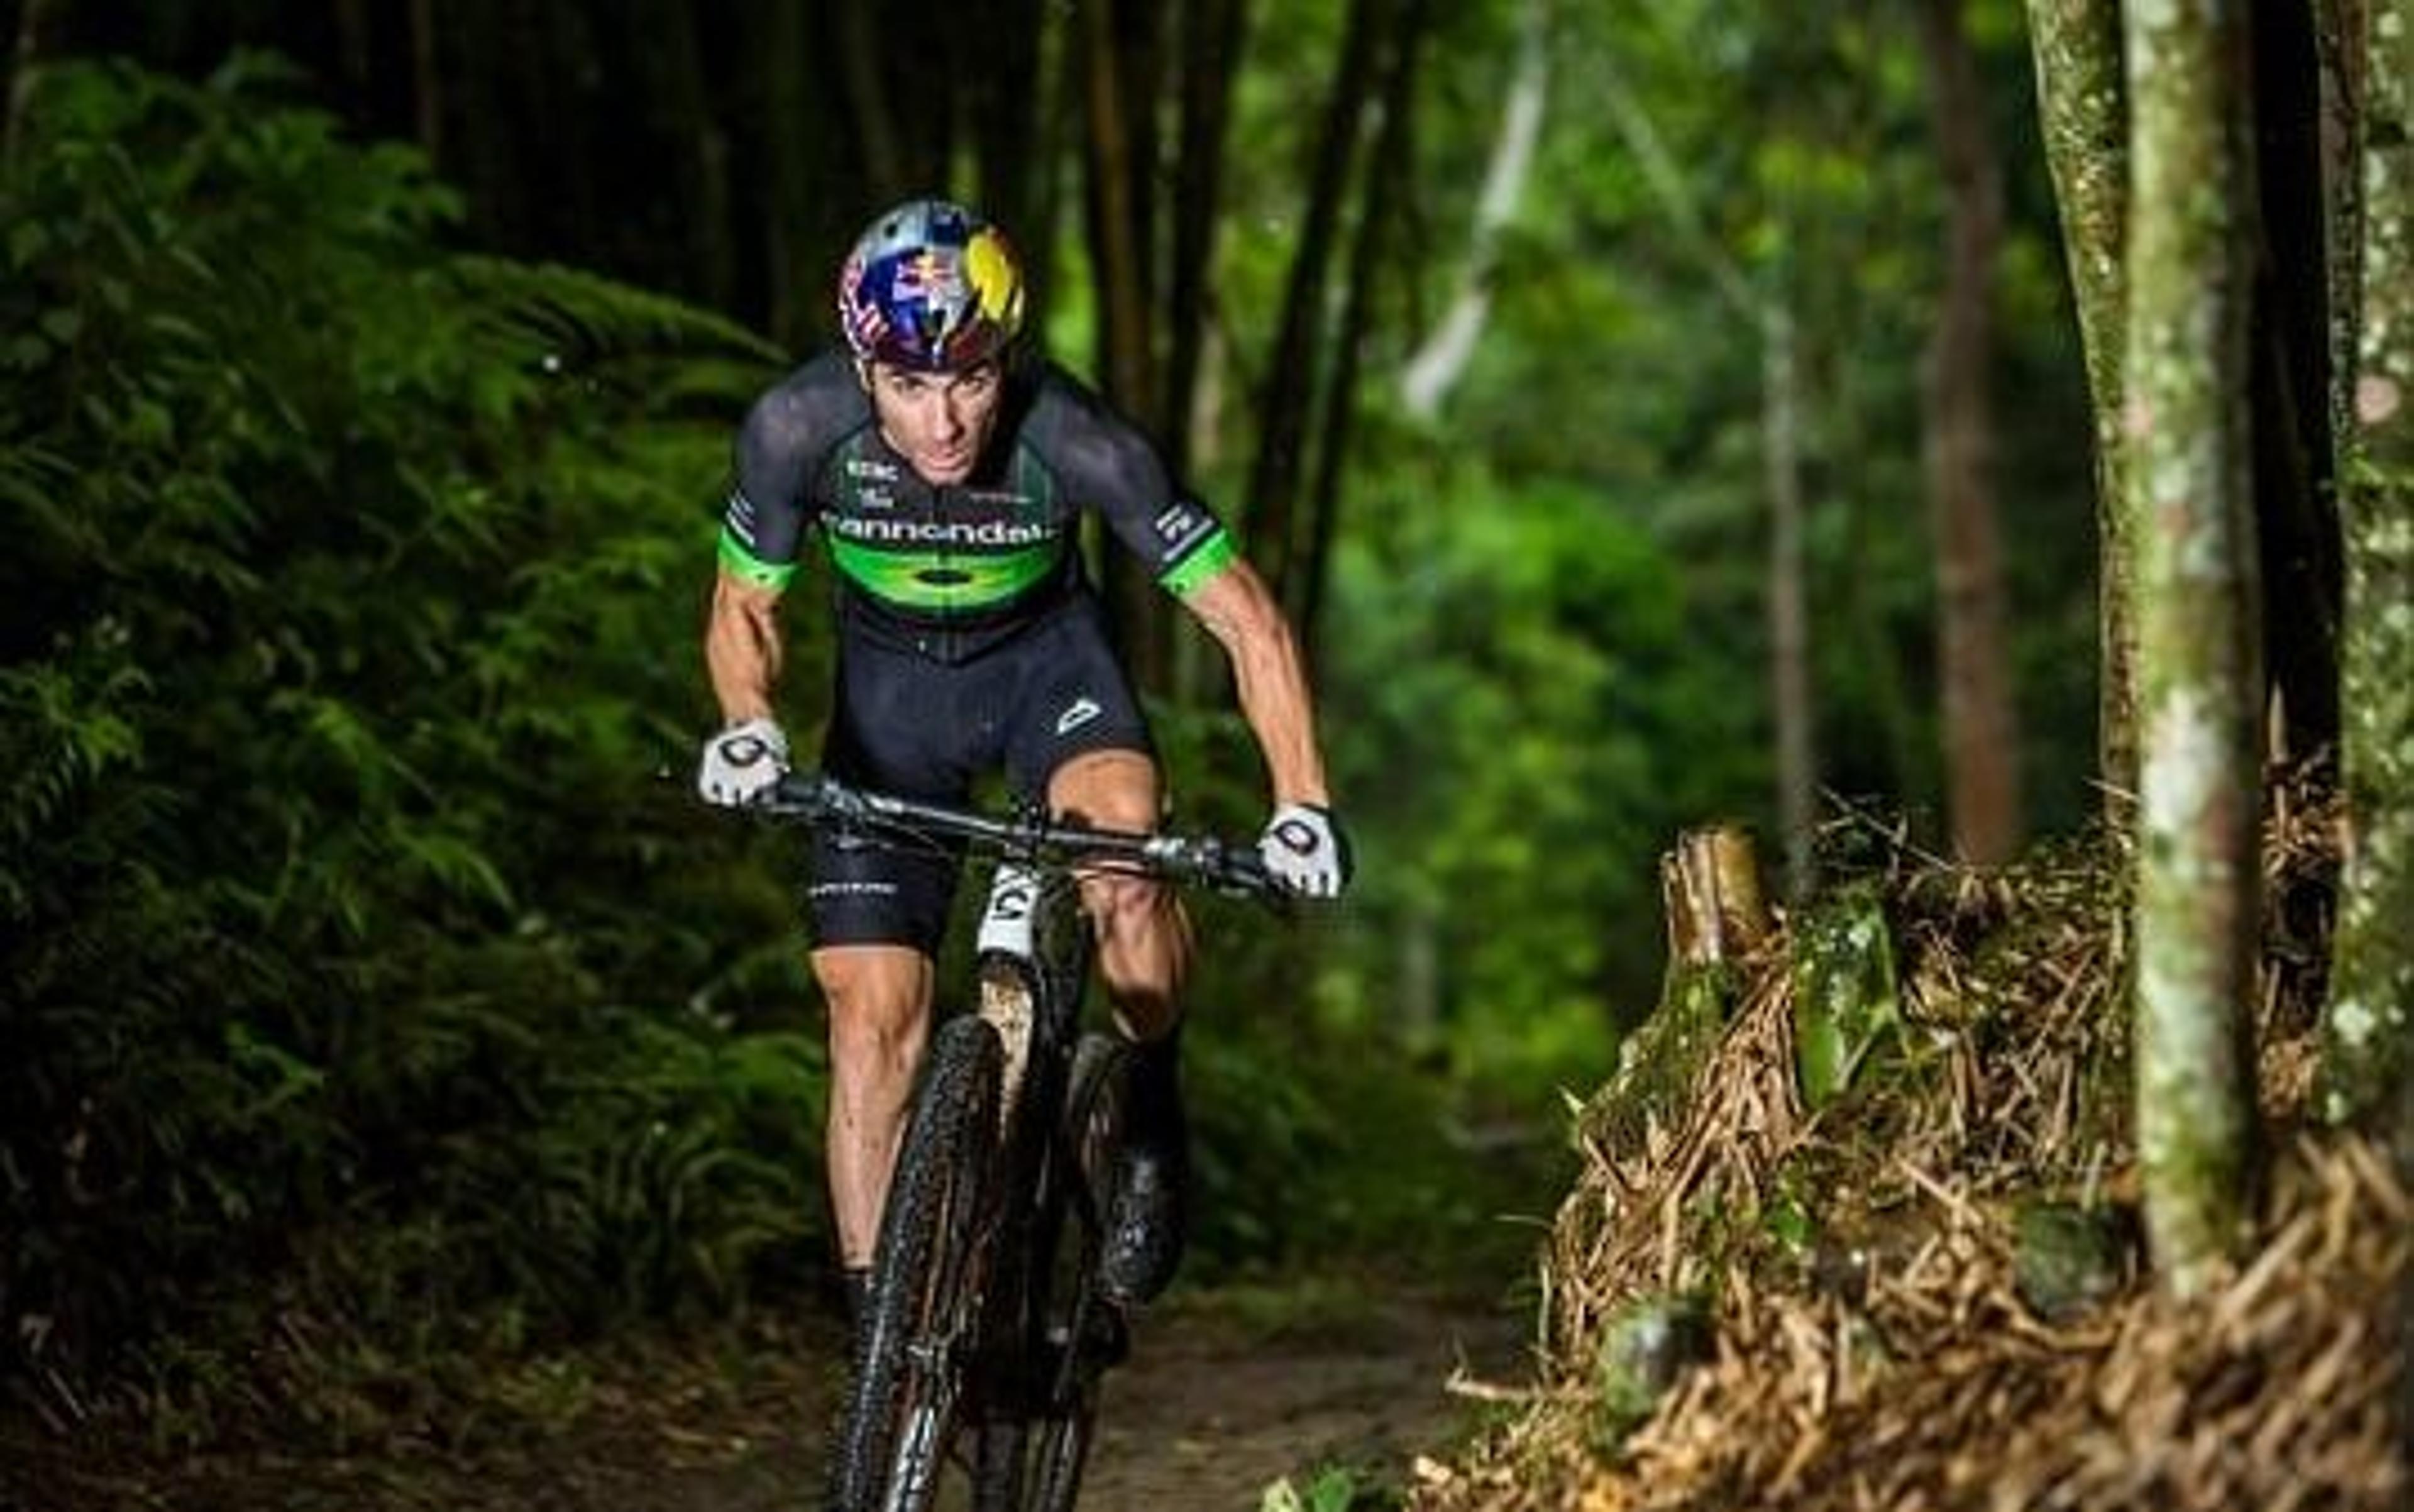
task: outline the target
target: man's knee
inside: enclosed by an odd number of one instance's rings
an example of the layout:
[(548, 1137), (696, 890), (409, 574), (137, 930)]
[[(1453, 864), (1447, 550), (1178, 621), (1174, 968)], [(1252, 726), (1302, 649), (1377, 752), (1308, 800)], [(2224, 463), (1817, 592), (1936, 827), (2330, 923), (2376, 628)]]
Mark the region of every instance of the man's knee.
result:
[(1162, 801), (1162, 783), (1154, 760), (1141, 752), (1125, 750), (1100, 750), (1076, 756), (1056, 771), (1049, 781), (1049, 805), (1061, 816), (1095, 827), (1130, 831), (1145, 831), (1155, 829)]
[(814, 951), (812, 967), (827, 1004), (832, 1054), (837, 1060), (887, 1062), (909, 1060), (924, 1035), (929, 1010), (931, 966), (919, 952), (898, 947), (836, 947)]

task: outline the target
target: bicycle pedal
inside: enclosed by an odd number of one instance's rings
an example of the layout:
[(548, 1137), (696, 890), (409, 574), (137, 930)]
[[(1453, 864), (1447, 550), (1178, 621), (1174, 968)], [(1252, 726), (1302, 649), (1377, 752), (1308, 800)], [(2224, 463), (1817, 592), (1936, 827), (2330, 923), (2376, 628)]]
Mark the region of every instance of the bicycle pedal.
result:
[[(1120, 1309), (1103, 1302), (1089, 1309), (1080, 1352), (1085, 1362), (1099, 1369), (1121, 1364), (1128, 1358), (1130, 1346), (1129, 1327)], [(1060, 1324), (1050, 1330), (1049, 1341), (1051, 1348), (1062, 1353), (1070, 1344), (1070, 1329)]]

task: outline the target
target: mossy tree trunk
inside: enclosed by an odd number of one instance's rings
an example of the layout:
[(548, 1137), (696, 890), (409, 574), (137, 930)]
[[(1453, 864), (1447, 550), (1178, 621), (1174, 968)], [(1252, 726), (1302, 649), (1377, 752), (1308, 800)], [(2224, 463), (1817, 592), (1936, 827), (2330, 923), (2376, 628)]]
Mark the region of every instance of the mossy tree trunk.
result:
[(2099, 761), (2104, 781), (2114, 792), (2134, 792), (2137, 779), (2133, 520), (2123, 462), (2127, 447), (2123, 433), (2128, 170), (2128, 106), (2122, 67), (2121, 7), (2117, 0), (2027, 0), (2043, 140), (2056, 193), (2094, 410), (2101, 570), (2099, 592)]
[[(2342, 651), (2343, 762), (2347, 815), (2346, 855), (2326, 1034), (2323, 1110), (2333, 1120), (2363, 1120), (2388, 1110), (2408, 1073), (2409, 1005), (2414, 1005), (2414, 0), (2377, 0), (2370, 9), (2362, 157), (2362, 262), (2351, 460), (2343, 495), (2347, 606)], [(2400, 1130), (2401, 1157), (2414, 1158), (2414, 1130)]]
[(2243, 402), (2251, 286), (2243, 254), (2251, 191), (2241, 16), (2214, 0), (2131, 7), (2123, 22), (2132, 138), (2124, 424), (2131, 519), (2138, 526), (2135, 563), (2139, 749), (2135, 1020), (2138, 1134), (2150, 1236), (2167, 1284), (2181, 1295), (2198, 1290), (2244, 1235), (2254, 1180), (2254, 1105), (2247, 1026), (2256, 960), (2260, 682), (2247, 413)]

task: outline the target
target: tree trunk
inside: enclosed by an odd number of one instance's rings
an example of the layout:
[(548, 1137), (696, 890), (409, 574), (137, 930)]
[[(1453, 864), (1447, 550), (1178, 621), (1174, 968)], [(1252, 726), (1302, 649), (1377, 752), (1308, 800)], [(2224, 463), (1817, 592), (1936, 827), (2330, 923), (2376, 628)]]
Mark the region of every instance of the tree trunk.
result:
[(2352, 394), (2359, 359), (2360, 273), (2362, 247), (2362, 186), (2368, 0), (2314, 0), (2314, 29), (2320, 94), (2320, 182), (2324, 189), (2325, 244), (2328, 250), (2328, 430), (2336, 458), (2342, 463), (2351, 450), (2356, 425)]
[(816, 257), (816, 187), (812, 169), (821, 150), (823, 114), (816, 113), (806, 60), (812, 55), (808, 0), (772, 0), (753, 14), (751, 66), (762, 114), (760, 151), (753, 177), (764, 186), (765, 197), (759, 208), (766, 323), (774, 340), (788, 348), (801, 347), (825, 325), (836, 268), (814, 265), (828, 259)]
[(1467, 255), (1449, 310), (1403, 367), (1399, 382), (1403, 403), (1411, 415), (1432, 418), (1471, 360), (1487, 320), (1499, 236), (1514, 212), (1531, 167), (1545, 112), (1549, 72), (1546, 11), (1540, 0), (1524, 0), (1519, 52), (1478, 204)]
[(931, 187), (911, 184), (906, 149), (888, 104), (890, 94), (881, 58), (885, 8), (865, 0), (838, 0), (833, 19), (838, 43), (836, 82), (848, 101), (849, 114), (872, 203), (857, 218), (862, 220), (908, 192), (922, 192)]
[(55, 14), (63, 0), (22, 0), (18, 15), (6, 95), (5, 119), (0, 119), (0, 161), (14, 162), (25, 127), (35, 80), (51, 49)]
[(1360, 197), (1361, 210), (1346, 273), (1347, 282), (1322, 410), (1323, 425), (1316, 446), (1314, 481), (1307, 497), (1306, 546), (1292, 597), (1295, 630), (1312, 660), (1318, 645), (1318, 631), (1342, 512), (1343, 480), (1356, 428), (1358, 389), (1367, 324), (1393, 217), (1394, 195), (1387, 187), (1404, 182), (1412, 166), (1411, 112), (1427, 7), (1426, 0), (1400, 0), (1379, 105), (1381, 121)]
[[(1155, 139), (1150, 109), (1155, 89), (1152, 22), (1135, 7), (1110, 0), (1084, 0), (1081, 12), (1089, 151), (1086, 159), (1087, 221), (1099, 314), (1097, 364), (1102, 388), (1126, 412), (1153, 426), (1158, 412), (1152, 229), (1155, 211)], [(1100, 557), (1103, 586), (1125, 662), (1143, 689), (1163, 690), (1170, 675), (1170, 629), (1159, 591), (1128, 556), (1110, 548)]]
[(1169, 277), (1167, 356), (1158, 421), (1167, 459), (1178, 479), (1189, 476), (1195, 446), (1192, 426), (1212, 310), (1210, 277), (1215, 230), (1220, 221), (1225, 142), (1246, 19), (1245, 0), (1189, 0), (1184, 10), (1186, 41), (1182, 51), (1181, 111)]
[[(2346, 852), (2325, 1035), (2323, 1113), (2335, 1121), (2367, 1121), (2388, 1113), (2414, 1071), (2408, 1050), (2414, 1017), (2414, 0), (2375, 0), (2369, 21), (2368, 95), (2362, 129), (2362, 242), (2353, 457), (2343, 496), (2347, 576), (2343, 653), (2343, 761), (2347, 808)], [(2400, 1162), (2414, 1171), (2414, 1130), (2396, 1130)]]
[(2128, 128), (2119, 0), (2027, 0), (2043, 138), (2063, 223), (2064, 248), (2093, 400), (2101, 575), (2099, 585), (2099, 765), (2108, 791), (2133, 794), (2138, 781), (2135, 583), (2126, 576), (2136, 558), (2123, 423), (2128, 174)]
[(1041, 218), (1039, 187), (1043, 172), (1041, 101), (1050, 97), (1045, 80), (1049, 20), (1041, 0), (991, 0), (978, 8), (981, 29), (968, 39), (976, 52), (958, 61), (958, 75), (966, 79), (971, 142), (978, 165), (979, 200), (982, 209), (1013, 236), (1026, 260), (1047, 247), (1049, 232)]
[(413, 76), (413, 112), (417, 144), (440, 173), (446, 168), (449, 144), (444, 127), (447, 102), (441, 45), (434, 16), (435, 0), (409, 0)]
[(543, 191), (528, 195), (537, 212), (528, 219), (532, 232), (522, 245), (523, 253), (542, 256), (549, 247), (592, 247), (604, 242), (604, 217), (599, 205), (601, 112), (593, 82), (602, 74), (589, 19), (568, 0), (516, 0), (520, 22), (506, 56), (517, 67), (497, 70), (498, 92), (520, 108), (509, 126), (494, 134), (489, 150), (511, 160), (518, 184), (545, 186)]
[(1331, 262), (1390, 7), (1386, 0), (1351, 0), (1335, 82), (1327, 101), (1319, 145), (1288, 282), (1275, 346), (1271, 355), (1259, 405), (1259, 447), (1250, 473), (1246, 536), (1253, 561), (1279, 600), (1289, 603), (1298, 559), (1298, 496), (1315, 395)]
[(1150, 242), (1155, 169), (1145, 121), (1135, 117), (1134, 105), (1144, 101), (1145, 91), (1125, 76), (1133, 68), (1149, 71), (1127, 44), (1123, 6), (1115, 0), (1086, 0), (1082, 11), (1089, 141), (1088, 172), (1090, 239), (1098, 293), (1098, 368), (1102, 387), (1127, 413), (1147, 418), (1156, 414)]
[(335, 0), (332, 6), (336, 37), (336, 60), (343, 89), (364, 115), (372, 114), (371, 104), (378, 93), (375, 67), (374, 28), (367, 0)]
[(1995, 866), (2011, 860), (2021, 839), (2020, 740), (2005, 622), (2005, 591), (1992, 473), (1993, 427), (1989, 376), (1994, 354), (1993, 280), (2002, 234), (2002, 191), (1975, 58), (1965, 26), (1962, 0), (1927, 0), (1921, 11), (1921, 32), (1930, 80), (1931, 111), (1946, 192), (1945, 282), (1923, 374), (1928, 487), (1939, 581), (1938, 655), (1952, 843), (1965, 861)]
[(1786, 866), (1785, 892), (1795, 899), (1807, 898), (1814, 885), (1817, 771), (1804, 536), (1804, 501), (1799, 433), (1800, 382), (1796, 334), (1790, 309), (1773, 301), (1763, 310), (1763, 454), (1770, 510), (1768, 584), (1772, 699), (1778, 740), (1778, 787)]
[(2250, 285), (2243, 268), (2243, 218), (2251, 205), (2240, 68), (2243, 22), (2216, 0), (2131, 9), (2124, 28), (2134, 146), (2126, 374), (2133, 518), (2141, 525), (2137, 563), (2140, 767), (2135, 912), (2137, 1115), (2149, 1233), (2167, 1284), (2182, 1295), (2200, 1290), (2244, 1237), (2253, 1197), (2255, 1114), (2248, 1010), (2255, 986), (2261, 696), (2244, 385)]
[(684, 202), (683, 220), (690, 239), (684, 272), (709, 307), (725, 311), (736, 307), (735, 215), (731, 189), (728, 138), (713, 111), (717, 96), (708, 76), (696, 12), (682, 0), (659, 1), (644, 30), (652, 45), (639, 44), (655, 81), (652, 96), (680, 169), (677, 191)]
[(2262, 5), (2249, 7), (2258, 214), (2253, 350), (2254, 474), (2260, 570), (2264, 584), (2264, 662), (2283, 719), (2273, 732), (2272, 748), (2286, 757), (2335, 750), (2339, 732), (2338, 640), (2341, 594), (2333, 439), (2326, 410), (2329, 390), (2327, 217), (2322, 187), (2321, 79), (2309, 5)]

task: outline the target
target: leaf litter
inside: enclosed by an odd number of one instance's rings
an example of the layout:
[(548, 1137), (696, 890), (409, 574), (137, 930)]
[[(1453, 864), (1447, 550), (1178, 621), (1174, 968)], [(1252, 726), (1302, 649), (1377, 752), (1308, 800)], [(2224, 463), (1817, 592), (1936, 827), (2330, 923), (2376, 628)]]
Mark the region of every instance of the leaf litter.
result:
[[(2257, 1014), (2258, 1092), (2270, 1160), (2257, 1243), (2235, 1270), (2189, 1301), (2167, 1296), (2145, 1273), (2125, 1038), (2125, 857), (2117, 827), (1987, 874), (1914, 854), (1898, 834), (1855, 832), (1898, 969), (1899, 1031), (1842, 1094), (1812, 1104), (1796, 1071), (1799, 920), (1787, 921), (1745, 966), (1725, 1026), (1676, 1095), (1651, 1098), (1622, 1073), (1578, 1111), (1572, 1134), (1583, 1164), (1541, 1256), (1536, 1377), (1528, 1384), (1456, 1383), (1506, 1415), (1450, 1460), (1419, 1460), (1408, 1505), (1423, 1512), (1569, 1506), (1581, 1512), (1960, 1508), (2399, 1508), (2414, 1501), (2406, 1438), (2413, 1415), (2406, 1334), (2414, 1203), (2384, 1145), (2316, 1125), (2310, 1112), (2338, 829), (2336, 802), (2316, 774), (2279, 780), (2264, 836), (2264, 972)], [(1620, 1405), (1602, 1361), (1621, 1319), (1672, 1296), (1706, 1310), (1715, 1340), (1639, 1417)], [(2058, 1295), (2024, 1237), (2060, 1220), (2098, 1242)]]

